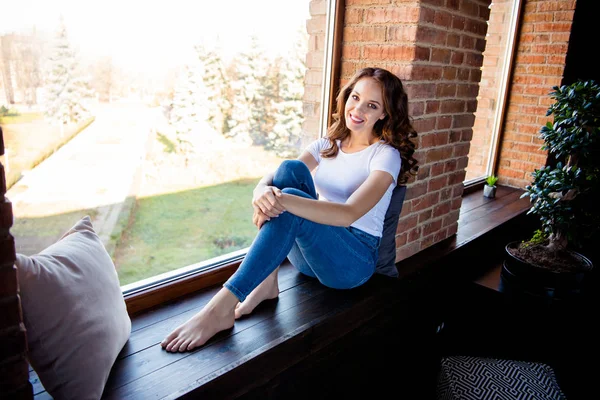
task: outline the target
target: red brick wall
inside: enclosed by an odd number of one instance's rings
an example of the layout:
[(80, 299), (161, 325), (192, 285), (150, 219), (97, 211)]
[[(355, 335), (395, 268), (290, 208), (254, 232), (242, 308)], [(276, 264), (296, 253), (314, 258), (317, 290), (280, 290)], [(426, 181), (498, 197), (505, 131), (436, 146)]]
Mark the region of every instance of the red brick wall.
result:
[(508, 101), (508, 108), (502, 142), (498, 173), (503, 184), (522, 188), (531, 182), (534, 169), (544, 166), (547, 156), (540, 148), (543, 143), (539, 137), (540, 128), (550, 119), (544, 115), (552, 101), (548, 96), (554, 85), (560, 85), (564, 70), (566, 56), (576, 0), (527, 0), (525, 7), (518, 47), (514, 75), (511, 81), (512, 87)]
[(396, 73), (406, 85), (415, 128), (419, 133), (417, 159), (421, 162), (418, 178), (410, 183), (397, 231), (397, 262), (454, 234), (456, 230), (474, 118), (479, 81), (481, 77), (482, 53), (485, 47), (486, 22), (489, 15), (489, 0), (433, 0), (411, 1), (373, 0), (347, 0), (343, 40), (341, 80), (346, 82), (356, 70), (366, 66), (379, 66)]

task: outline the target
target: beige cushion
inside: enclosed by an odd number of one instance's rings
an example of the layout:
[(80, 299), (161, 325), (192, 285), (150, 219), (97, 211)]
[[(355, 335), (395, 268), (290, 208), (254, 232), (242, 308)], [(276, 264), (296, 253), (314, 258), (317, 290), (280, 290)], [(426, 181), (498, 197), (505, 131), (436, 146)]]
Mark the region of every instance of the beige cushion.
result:
[(131, 322), (127, 312), (114, 264), (93, 227), (90, 218), (86, 216), (78, 222), (58, 241), (36, 255), (28, 256), (17, 254), (17, 264), (24, 321), (27, 332), (30, 362), (48, 393), (55, 399), (100, 399), (111, 368), (118, 354), (127, 341), (131, 331)]

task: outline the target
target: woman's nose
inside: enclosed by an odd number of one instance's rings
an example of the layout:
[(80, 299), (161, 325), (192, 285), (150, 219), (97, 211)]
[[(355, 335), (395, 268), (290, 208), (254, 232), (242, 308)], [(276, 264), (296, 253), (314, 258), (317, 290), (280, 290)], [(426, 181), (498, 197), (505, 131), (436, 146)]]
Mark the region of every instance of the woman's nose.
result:
[(357, 108), (361, 113), (367, 110), (367, 105), (365, 103), (361, 102), (360, 101), (357, 105)]

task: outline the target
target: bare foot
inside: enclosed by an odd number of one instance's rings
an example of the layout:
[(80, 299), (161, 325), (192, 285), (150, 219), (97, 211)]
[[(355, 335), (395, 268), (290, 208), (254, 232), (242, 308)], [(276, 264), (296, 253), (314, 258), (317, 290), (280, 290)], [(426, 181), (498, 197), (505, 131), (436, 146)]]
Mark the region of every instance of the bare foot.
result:
[(250, 314), (256, 307), (260, 303), (265, 300), (277, 298), (279, 294), (278, 279), (278, 268), (272, 273), (253, 290), (246, 298), (243, 302), (237, 304), (235, 311), (235, 320), (243, 316), (243, 315)]
[(231, 328), (234, 324), (234, 309), (239, 300), (227, 289), (223, 287), (202, 310), (172, 332), (161, 342), (161, 346), (166, 350), (170, 352), (182, 352), (191, 350), (204, 344), (218, 332)]

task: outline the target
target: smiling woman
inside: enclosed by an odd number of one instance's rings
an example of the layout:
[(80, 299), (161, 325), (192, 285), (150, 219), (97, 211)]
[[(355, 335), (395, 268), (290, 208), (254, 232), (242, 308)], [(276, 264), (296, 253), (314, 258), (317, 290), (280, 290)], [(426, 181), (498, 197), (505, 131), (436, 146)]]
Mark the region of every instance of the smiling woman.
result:
[[(8, 192), (15, 208), (15, 233), (20, 253), (34, 254), (56, 239), (85, 214), (89, 214), (117, 268), (122, 287), (131, 292), (199, 270), (207, 270), (229, 258), (240, 258), (258, 232), (252, 223), (252, 190), (259, 178), (285, 160), (295, 158), (306, 144), (321, 136), (322, 90), (326, 75), (327, 23), (331, 2), (300, 0), (285, 3), (272, 0), (221, 2), (190, 6), (191, 2), (176, 0), (166, 8), (158, 3), (108, 1), (93, 10), (79, 2), (57, 0), (12, 4), (2, 13), (12, 21), (2, 26), (3, 44), (16, 56), (3, 62), (15, 67), (12, 91), (17, 111), (28, 107), (59, 122), (59, 127), (70, 126), (78, 109), (84, 109), (95, 117), (95, 122), (50, 159), (34, 168)], [(25, 79), (24, 69), (16, 66), (25, 66), (40, 79)], [(71, 110), (59, 115), (48, 110)], [(62, 177), (49, 188), (53, 176)], [(72, 93), (61, 98), (54, 93)], [(50, 119), (39, 122), (50, 126)]]

